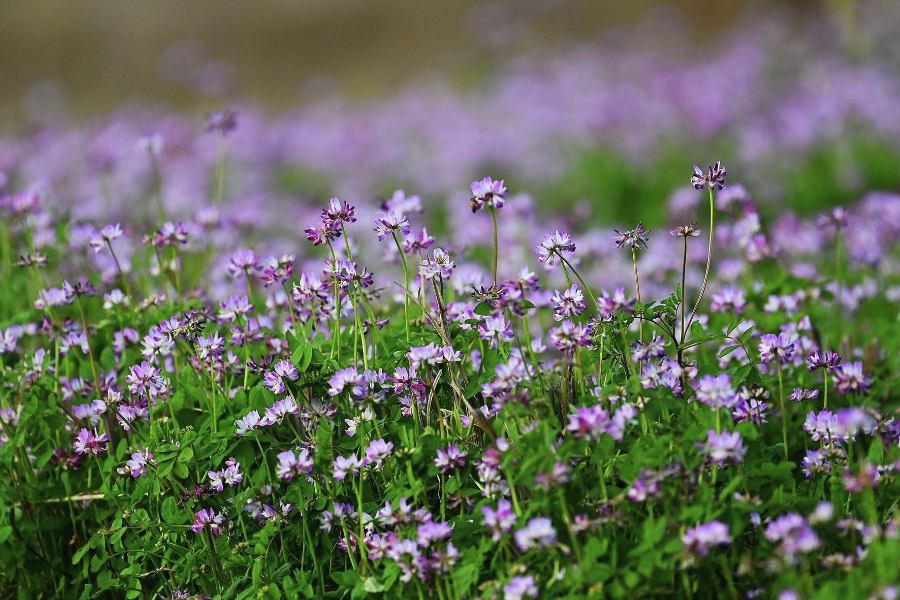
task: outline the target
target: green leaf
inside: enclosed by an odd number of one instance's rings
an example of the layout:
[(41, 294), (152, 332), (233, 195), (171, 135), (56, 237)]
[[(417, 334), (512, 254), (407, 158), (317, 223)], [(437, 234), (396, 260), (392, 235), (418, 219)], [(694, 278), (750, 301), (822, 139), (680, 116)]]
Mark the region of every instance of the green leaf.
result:
[(476, 314), (482, 316), (489, 316), (493, 315), (493, 311), (492, 307), (488, 304), (484, 302), (480, 302), (473, 311)]
[(183, 523), (185, 515), (179, 507), (175, 498), (170, 496), (163, 501), (161, 508), (161, 515), (163, 521), (169, 524), (177, 525)]

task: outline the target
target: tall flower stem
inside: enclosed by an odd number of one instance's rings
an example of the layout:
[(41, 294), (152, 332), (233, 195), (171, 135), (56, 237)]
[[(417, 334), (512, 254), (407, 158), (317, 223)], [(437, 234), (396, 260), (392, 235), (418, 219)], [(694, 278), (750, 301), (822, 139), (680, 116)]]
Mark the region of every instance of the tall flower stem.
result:
[[(686, 326), (689, 328), (704, 296), (707, 285), (710, 270), (714, 235), (714, 198), (712, 184), (708, 187), (709, 195), (710, 221), (708, 252), (704, 276), (700, 291), (690, 317)], [(687, 329), (683, 327), (681, 339), (683, 345), (687, 334)], [(681, 294), (685, 294), (684, 288)]]
[(783, 438), (785, 459), (788, 459), (788, 445), (787, 422), (788, 415), (785, 409), (784, 394), (781, 367), (780, 363), (776, 363), (778, 374), (779, 392), (779, 396), (782, 420)]
[(835, 300), (835, 314), (837, 326), (837, 342), (836, 347), (840, 353), (840, 346), (843, 335), (843, 275), (842, 271), (843, 259), (843, 246), (840, 226), (838, 225), (836, 229), (835, 240), (836, 260), (836, 280), (837, 290)]
[(404, 272), (405, 283), (404, 298), (404, 318), (406, 334), (406, 342), (410, 344), (409, 302), (408, 294), (410, 289), (409, 269), (406, 258), (398, 238), (395, 231), (392, 231), (392, 235), (399, 253), (401, 259)]
[(214, 203), (217, 207), (222, 203), (224, 195), (225, 179), (227, 158), (223, 136), (220, 135), (218, 141), (218, 154), (215, 178)]
[(162, 194), (162, 179), (158, 161), (151, 151), (150, 156), (154, 194), (155, 195), (160, 223), (164, 223), (166, 219)]
[(495, 286), (497, 285), (498, 275), (499, 245), (497, 220), (496, 215), (496, 210), (493, 206), (489, 206), (493, 224), (494, 246), (493, 271), (493, 282)]
[[(339, 280), (335, 274), (334, 279), (335, 319), (334, 317), (335, 331), (332, 336), (332, 357), (336, 352), (338, 362), (340, 362), (340, 353), (341, 335), (340, 324), (341, 306)], [(333, 266), (336, 271), (338, 260), (333, 246), (329, 241), (328, 246), (331, 252), (333, 260)]]
[[(632, 247), (633, 268), (636, 291), (636, 297), (638, 302), (641, 303), (641, 296), (639, 279), (637, 262), (636, 255), (636, 251), (634, 247)], [(639, 317), (639, 341), (643, 344), (643, 317)]]
[[(597, 310), (598, 306), (596, 299), (590, 289), (573, 265), (565, 258), (559, 255), (560, 260), (563, 265), (563, 269), (570, 286), (571, 282), (568, 273), (568, 269), (572, 272), (584, 288), (591, 302), (593, 310)], [(623, 346), (623, 352), (627, 366), (627, 370), (630, 375), (637, 373), (634, 366), (628, 344), (625, 332), (625, 328), (620, 326), (619, 329)]]
[(127, 295), (131, 296), (131, 289), (129, 284), (123, 271), (120, 263), (112, 247), (110, 240), (106, 240), (109, 249), (124, 287)]

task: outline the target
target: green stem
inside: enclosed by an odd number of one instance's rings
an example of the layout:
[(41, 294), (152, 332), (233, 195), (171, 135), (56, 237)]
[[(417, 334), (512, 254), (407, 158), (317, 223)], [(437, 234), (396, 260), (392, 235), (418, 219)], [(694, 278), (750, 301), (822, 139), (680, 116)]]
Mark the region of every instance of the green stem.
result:
[(498, 229), (496, 214), (496, 210), (493, 206), (489, 206), (493, 224), (494, 246), (493, 269), (493, 282), (495, 287), (497, 285), (498, 273), (499, 248)]
[(408, 265), (401, 245), (395, 231), (392, 231), (392, 235), (399, 253), (401, 259), (404, 272), (405, 283), (404, 298), (404, 318), (406, 334), (406, 342), (410, 344), (409, 302), (408, 294), (410, 289), (410, 283)]
[(783, 385), (780, 362), (775, 364), (778, 372), (779, 394), (780, 405), (782, 416), (782, 420), (783, 438), (785, 459), (788, 459), (788, 445), (787, 422), (788, 416), (785, 407)]

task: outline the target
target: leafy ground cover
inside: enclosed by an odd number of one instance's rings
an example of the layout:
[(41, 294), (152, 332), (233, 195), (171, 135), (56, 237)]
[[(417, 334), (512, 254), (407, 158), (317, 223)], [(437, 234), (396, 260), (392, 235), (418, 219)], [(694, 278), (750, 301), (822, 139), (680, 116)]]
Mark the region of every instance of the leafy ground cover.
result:
[(21, 183), (22, 172), (4, 178), (1, 197), (0, 422), (0, 570), (4, 595), (22, 598), (263, 597), (555, 598), (896, 597), (900, 554), (896, 513), (899, 426), (894, 417), (898, 346), (897, 238), (900, 233), (900, 196), (879, 192), (811, 217), (762, 215), (751, 195), (721, 164), (683, 171), (690, 188), (671, 196), (661, 228), (582, 228), (540, 211), (510, 183), (487, 178), (472, 183), (462, 203), (451, 208), (480, 243), (470, 248), (428, 234), (422, 198), (397, 191), (389, 199), (351, 203), (334, 197), (286, 254), (256, 253), (251, 217), (228, 210), (226, 139), (238, 123), (234, 112), (212, 114), (206, 128), (220, 149), (209, 178), (212, 201), (181, 221), (168, 216), (161, 135), (137, 143), (148, 176), (144, 203), (122, 223), (79, 220)]

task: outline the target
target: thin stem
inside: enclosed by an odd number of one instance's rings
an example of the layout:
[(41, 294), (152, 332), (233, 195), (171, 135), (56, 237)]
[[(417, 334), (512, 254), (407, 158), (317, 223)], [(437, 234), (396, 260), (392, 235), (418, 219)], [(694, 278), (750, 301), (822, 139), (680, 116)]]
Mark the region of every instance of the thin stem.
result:
[(788, 459), (788, 445), (787, 422), (788, 417), (785, 408), (783, 385), (781, 369), (780, 363), (776, 363), (777, 373), (778, 371), (779, 395), (780, 405), (782, 416), (782, 420), (783, 438), (785, 459)]
[(404, 272), (405, 283), (404, 304), (404, 317), (407, 343), (410, 343), (409, 303), (408, 292), (410, 288), (409, 271), (405, 255), (395, 231), (392, 231), (392, 235), (399, 253), (401, 259)]
[[(641, 296), (637, 262), (636, 255), (636, 249), (632, 247), (632, 252), (634, 276), (636, 291), (636, 296), (639, 303), (641, 302)], [(643, 344), (643, 318), (639, 316), (639, 341)]]
[(106, 240), (109, 249), (121, 279), (127, 295), (131, 297), (131, 290), (129, 284), (121, 267), (121, 265), (114, 251), (110, 240)]
[[(696, 302), (692, 310), (692, 312), (687, 324), (689, 328), (691, 324), (702, 300), (707, 286), (709, 273), (710, 269), (714, 235), (714, 199), (712, 186), (710, 184), (709, 191), (710, 221), (708, 253), (704, 277), (702, 285)], [(686, 338), (686, 329), (683, 329), (681, 341), (683, 343)]]
[(494, 244), (493, 274), (493, 282), (495, 286), (497, 285), (498, 273), (499, 245), (497, 220), (496, 215), (496, 210), (493, 206), (489, 206), (493, 224)]

